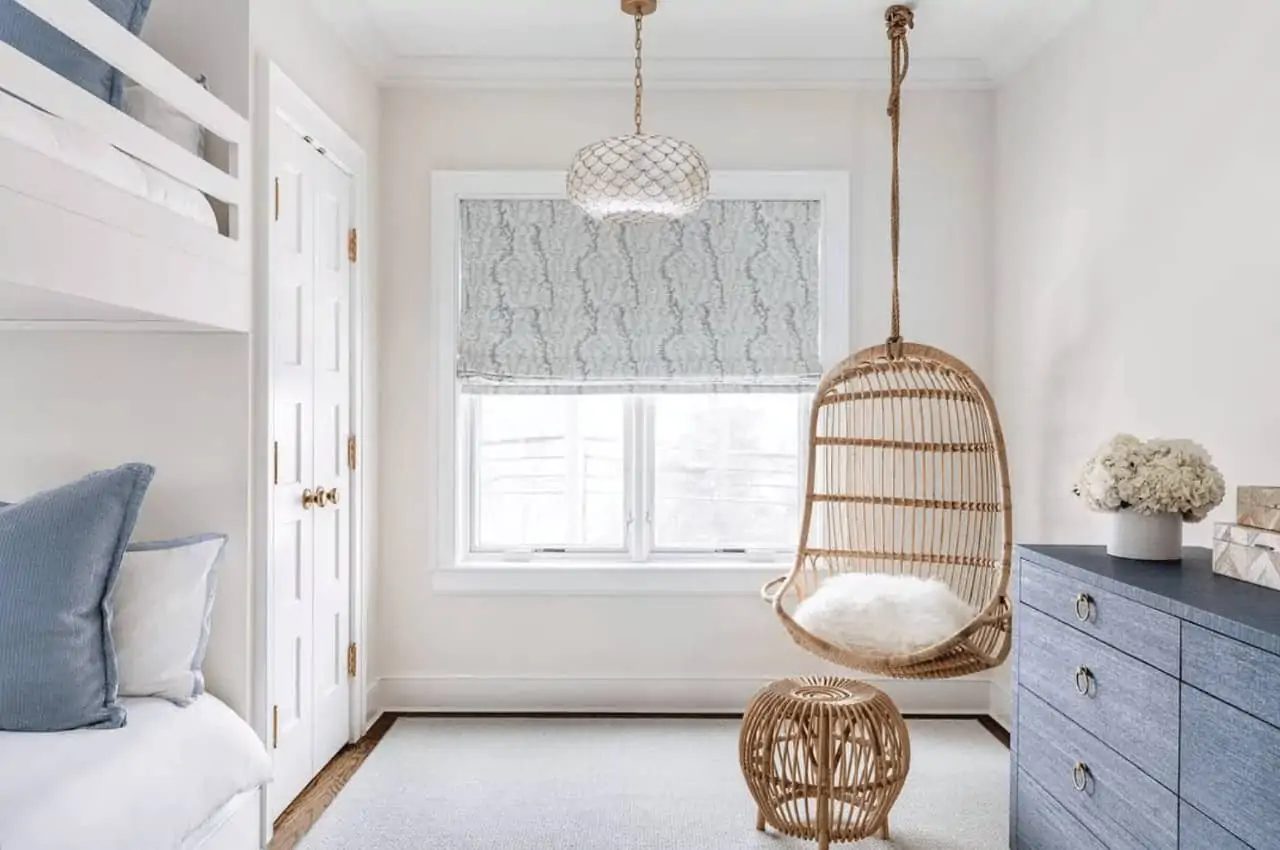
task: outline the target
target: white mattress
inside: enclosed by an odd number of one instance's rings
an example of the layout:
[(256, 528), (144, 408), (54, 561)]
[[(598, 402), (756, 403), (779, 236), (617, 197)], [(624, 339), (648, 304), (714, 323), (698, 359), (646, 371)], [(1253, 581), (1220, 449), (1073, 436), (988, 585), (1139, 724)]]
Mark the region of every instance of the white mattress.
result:
[(125, 699), (128, 723), (120, 730), (84, 730), (46, 734), (0, 732), (0, 850), (170, 850), (178, 847), (232, 799), (267, 782), (271, 771), (270, 757), (252, 729), (219, 700), (206, 694), (184, 709), (158, 699)]
[(139, 197), (149, 200), (211, 229), (217, 229), (217, 221), (212, 207), (203, 193), (132, 157), (78, 125), (42, 111), (0, 90), (0, 135), (34, 149), (60, 162), (89, 174)]

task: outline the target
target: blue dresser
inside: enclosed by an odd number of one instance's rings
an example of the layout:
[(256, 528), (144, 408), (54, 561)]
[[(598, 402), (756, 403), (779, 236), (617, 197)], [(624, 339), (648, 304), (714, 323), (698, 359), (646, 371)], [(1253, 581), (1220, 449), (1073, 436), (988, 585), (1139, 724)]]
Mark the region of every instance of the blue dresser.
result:
[(1017, 556), (1012, 754), (1011, 847), (1024, 850), (1280, 850), (1280, 593), (1212, 574), (1208, 549), (1188, 548), (1180, 566), (1109, 558), (1103, 547), (1022, 546)]

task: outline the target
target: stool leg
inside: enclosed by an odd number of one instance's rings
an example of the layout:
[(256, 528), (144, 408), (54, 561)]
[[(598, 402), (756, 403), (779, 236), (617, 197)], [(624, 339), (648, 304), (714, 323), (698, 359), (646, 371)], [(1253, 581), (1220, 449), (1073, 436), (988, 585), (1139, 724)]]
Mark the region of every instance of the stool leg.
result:
[(884, 840), (890, 840), (889, 821), (887, 814), (879, 830), (878, 837)]
[(832, 801), (830, 790), (833, 782), (831, 764), (831, 718), (821, 717), (818, 720), (819, 728), (817, 778), (817, 834), (819, 850), (829, 850)]
[(766, 828), (766, 822), (763, 809), (759, 807), (757, 808), (756, 829), (757, 831), (764, 832)]

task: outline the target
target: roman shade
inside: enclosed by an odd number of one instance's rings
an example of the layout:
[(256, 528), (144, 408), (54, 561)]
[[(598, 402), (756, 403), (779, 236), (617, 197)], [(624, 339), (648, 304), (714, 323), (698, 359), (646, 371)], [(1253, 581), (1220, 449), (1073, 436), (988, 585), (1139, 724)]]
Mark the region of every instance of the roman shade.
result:
[(545, 392), (784, 391), (815, 387), (822, 371), (819, 359), (819, 259), (821, 205), (818, 201), (711, 200), (695, 215), (667, 224), (620, 225), (595, 222), (564, 200), (493, 199), (461, 201), (460, 220), (457, 375), (465, 392)]

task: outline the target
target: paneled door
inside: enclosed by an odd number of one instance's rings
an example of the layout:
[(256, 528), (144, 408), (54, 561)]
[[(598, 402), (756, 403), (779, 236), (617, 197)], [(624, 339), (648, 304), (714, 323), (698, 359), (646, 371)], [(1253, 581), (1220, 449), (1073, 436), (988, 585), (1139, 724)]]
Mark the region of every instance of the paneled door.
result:
[(276, 817), (350, 738), (350, 690), (348, 670), (351, 600), (348, 441), (351, 419), (350, 261), (347, 242), (351, 219), (351, 178), (289, 128), (278, 122), (273, 131), (272, 167), (275, 175), (272, 237), (271, 304), (273, 375), (273, 495), (272, 739), (276, 776), (269, 788), (271, 817)]

